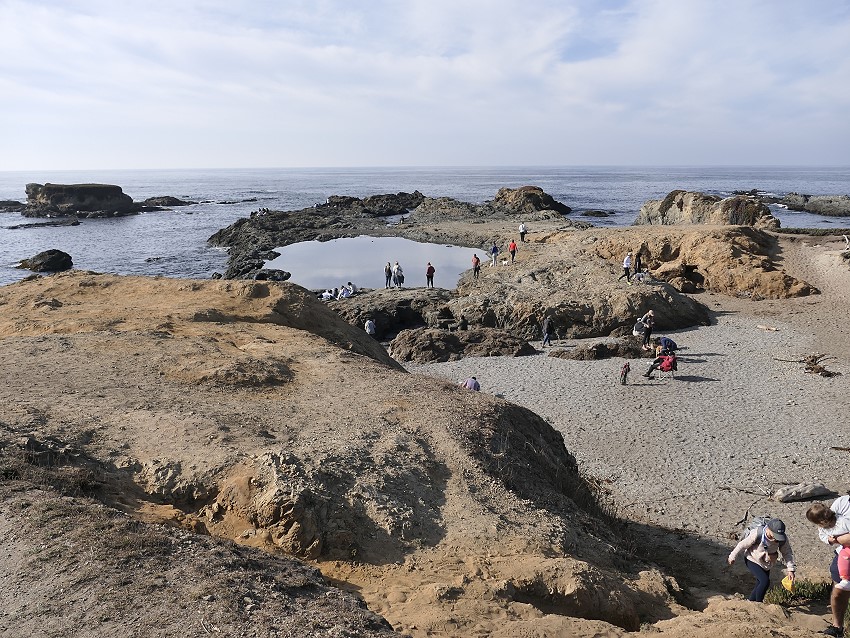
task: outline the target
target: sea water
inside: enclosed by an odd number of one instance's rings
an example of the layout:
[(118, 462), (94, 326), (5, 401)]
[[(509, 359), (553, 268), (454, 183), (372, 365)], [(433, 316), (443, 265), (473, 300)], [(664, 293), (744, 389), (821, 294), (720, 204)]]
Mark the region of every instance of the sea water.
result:
[[(225, 269), (226, 251), (208, 246), (207, 240), (213, 233), (260, 208), (295, 210), (323, 202), (331, 195), (363, 196), (417, 190), (430, 197), (445, 196), (476, 203), (493, 199), (500, 188), (536, 185), (574, 210), (573, 217), (589, 210), (603, 210), (611, 214), (605, 218), (584, 218), (599, 226), (624, 226), (632, 223), (645, 200), (662, 198), (672, 190), (681, 189), (726, 196), (737, 190), (755, 189), (780, 196), (790, 192), (813, 194), (850, 194), (850, 167), (495, 167), (473, 168), (445, 168), (229, 169), (179, 170), (0, 172), (0, 200), (25, 201), (26, 183), (105, 183), (118, 185), (137, 202), (153, 196), (169, 195), (199, 203), (171, 210), (110, 219), (84, 219), (79, 226), (9, 229), (14, 225), (44, 221), (0, 212), (0, 284), (11, 283), (30, 273), (13, 267), (21, 260), (53, 247), (71, 255), (75, 268), (110, 273), (206, 278)], [(785, 227), (850, 227), (850, 220), (773, 209)], [(297, 271), (301, 264), (289, 263), (283, 269)], [(315, 263), (315, 257), (305, 257), (305, 261)]]

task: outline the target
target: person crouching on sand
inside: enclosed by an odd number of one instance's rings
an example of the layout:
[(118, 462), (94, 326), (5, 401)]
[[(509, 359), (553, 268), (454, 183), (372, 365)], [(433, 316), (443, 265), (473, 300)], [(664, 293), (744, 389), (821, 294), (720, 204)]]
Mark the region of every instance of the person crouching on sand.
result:
[(727, 559), (729, 565), (733, 565), (742, 553), (745, 559), (745, 564), (756, 579), (756, 584), (747, 600), (755, 602), (763, 602), (770, 583), (770, 571), (780, 554), (786, 565), (788, 575), (793, 582), (796, 570), (792, 549), (785, 533), (785, 524), (779, 519), (769, 519), (766, 524), (750, 531), (734, 548)]

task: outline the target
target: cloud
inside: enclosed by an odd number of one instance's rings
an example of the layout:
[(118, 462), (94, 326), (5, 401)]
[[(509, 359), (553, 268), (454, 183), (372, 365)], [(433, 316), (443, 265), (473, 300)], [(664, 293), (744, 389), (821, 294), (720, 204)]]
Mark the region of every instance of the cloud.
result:
[(306, 1), (234, 3), (217, 1), (118, 3), (95, 0), (39, 1), (1, 0), (0, 5), (0, 87), (7, 98), (0, 107), (0, 132), (7, 147), (0, 168), (83, 168), (117, 164), (128, 167), (365, 165), (704, 163), (844, 163), (850, 135), (845, 114), (850, 103), (850, 11), (841, 3), (819, 0), (803, 4), (788, 0), (744, 0), (734, 3), (661, 0), (510, 0)]

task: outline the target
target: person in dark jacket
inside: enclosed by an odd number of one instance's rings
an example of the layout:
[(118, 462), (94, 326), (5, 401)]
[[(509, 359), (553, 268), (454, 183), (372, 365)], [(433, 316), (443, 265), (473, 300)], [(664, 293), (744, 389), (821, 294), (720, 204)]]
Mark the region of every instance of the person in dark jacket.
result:
[(548, 344), (551, 348), (551, 336), (554, 331), (552, 318), (549, 316), (545, 317), (542, 325), (543, 339), (541, 348), (544, 347)]

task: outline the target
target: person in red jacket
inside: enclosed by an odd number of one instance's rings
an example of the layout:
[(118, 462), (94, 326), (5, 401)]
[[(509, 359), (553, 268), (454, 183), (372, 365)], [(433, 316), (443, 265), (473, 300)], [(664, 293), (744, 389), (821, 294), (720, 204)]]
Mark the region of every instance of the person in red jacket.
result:
[(517, 245), (515, 241), (511, 240), (508, 247), (509, 252), (511, 256), (511, 263), (514, 263), (515, 258), (517, 250)]
[(675, 353), (669, 353), (671, 354), (662, 355), (656, 358), (643, 376), (650, 377), (655, 369), (659, 369), (665, 372), (677, 370), (677, 363)]
[(432, 262), (428, 262), (426, 270), (426, 287), (434, 288), (433, 280), (435, 272), (435, 269), (431, 263)]

